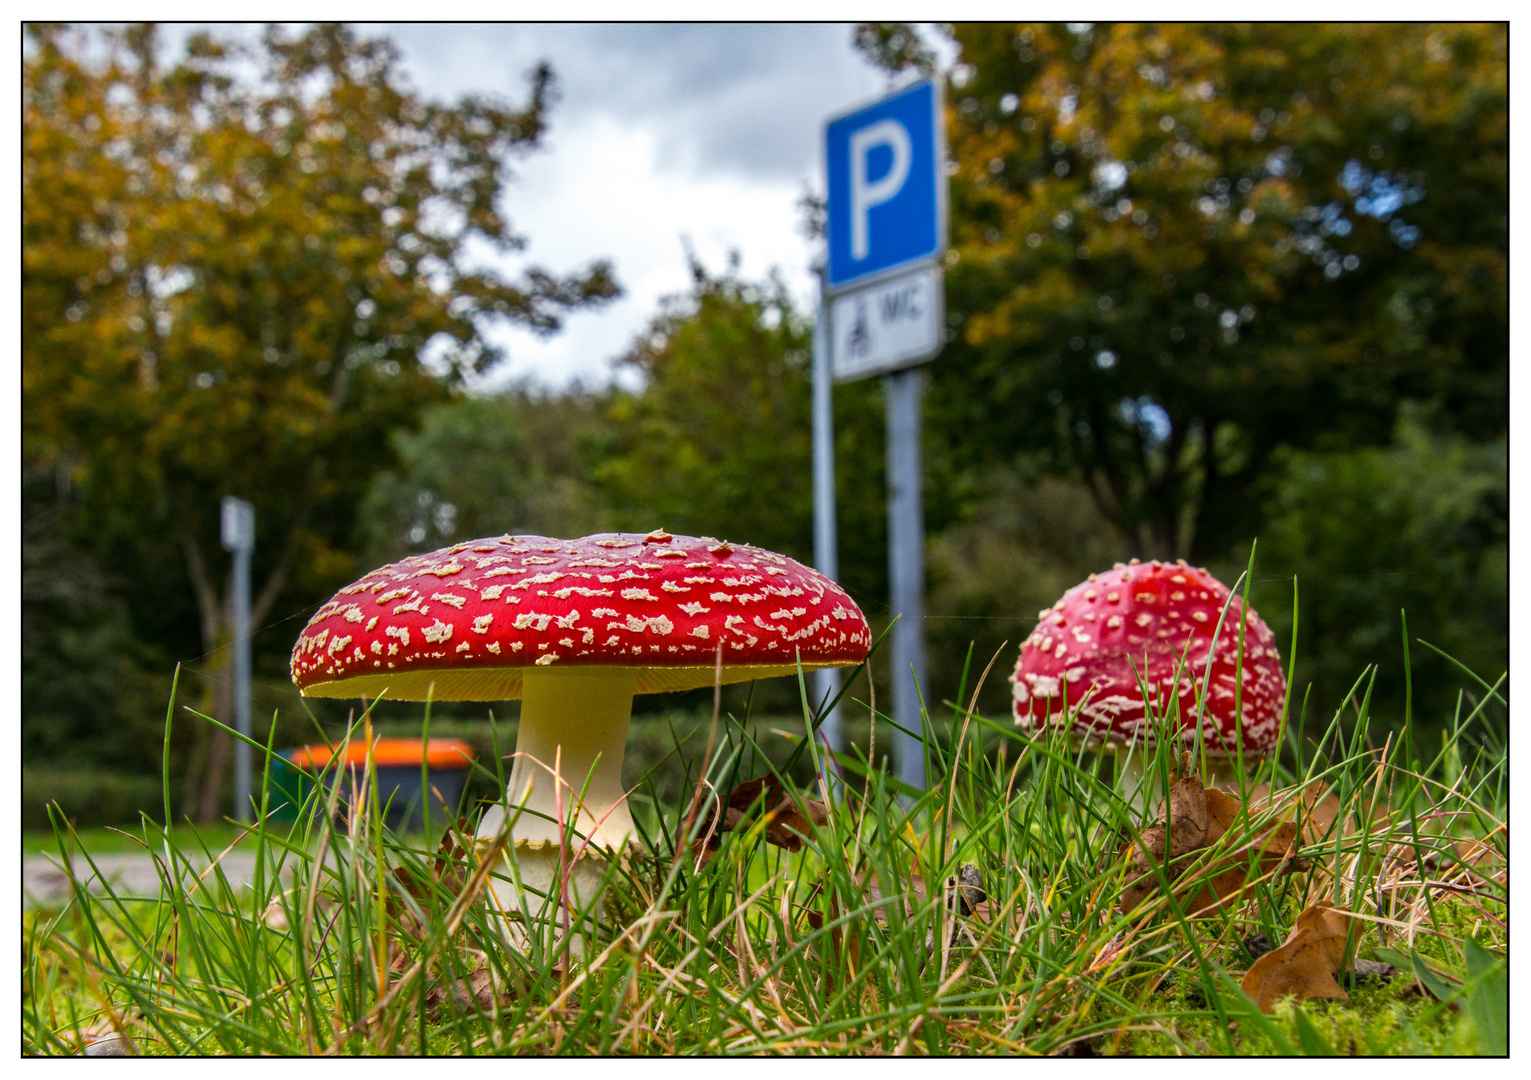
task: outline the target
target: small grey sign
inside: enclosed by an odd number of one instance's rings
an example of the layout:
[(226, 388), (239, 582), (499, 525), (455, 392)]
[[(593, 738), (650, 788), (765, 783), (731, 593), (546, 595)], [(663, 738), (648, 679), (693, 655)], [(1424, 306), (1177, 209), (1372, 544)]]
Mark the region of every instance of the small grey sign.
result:
[(835, 381), (844, 382), (901, 369), (933, 358), (941, 350), (944, 319), (944, 277), (940, 266), (930, 264), (837, 296), (832, 300), (832, 364)]

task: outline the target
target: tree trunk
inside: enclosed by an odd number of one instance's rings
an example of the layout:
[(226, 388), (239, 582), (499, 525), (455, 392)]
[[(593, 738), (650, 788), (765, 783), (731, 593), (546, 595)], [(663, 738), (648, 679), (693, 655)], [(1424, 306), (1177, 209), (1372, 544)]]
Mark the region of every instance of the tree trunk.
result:
[[(209, 738), (196, 819), (200, 825), (213, 825), (218, 821), (229, 754), (230, 737), (225, 730), (214, 728)], [(224, 724), (232, 724), (233, 691), (229, 665), (225, 661), (216, 670), (216, 704), (212, 716)]]
[[(204, 698), (205, 713), (227, 725), (233, 725), (232, 648), (232, 613), (209, 572), (196, 537), (195, 514), (188, 499), (176, 499), (182, 518), (181, 543), (198, 605), (205, 656), (218, 661), (208, 674), (215, 687), (211, 702)], [(206, 733), (205, 726), (188, 761), (182, 805), (191, 811), (195, 800), (195, 820), (204, 825), (217, 822), (228, 764), (231, 736), (219, 728)], [(251, 607), (250, 622), (252, 633), (265, 619), (286, 582), (299, 549), (302, 530), (306, 526), (318, 485), (324, 473), (323, 458), (313, 461), (293, 500), (293, 517), (287, 525), (281, 551)], [(338, 409), (344, 390), (343, 378), (332, 389), (332, 408)]]

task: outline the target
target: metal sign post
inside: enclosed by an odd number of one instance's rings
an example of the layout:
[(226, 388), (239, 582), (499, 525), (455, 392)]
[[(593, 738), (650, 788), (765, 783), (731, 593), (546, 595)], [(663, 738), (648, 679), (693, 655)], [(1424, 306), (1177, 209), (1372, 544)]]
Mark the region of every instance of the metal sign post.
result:
[[(825, 300), (821, 275), (818, 314), (814, 327), (812, 369), (812, 408), (814, 531), (814, 557), (816, 570), (832, 580), (838, 579), (832, 406), (831, 335), (828, 305)], [(829, 754), (844, 750), (838, 704), (818, 718), (818, 728)], [(840, 669), (823, 668), (815, 671), (813, 684), (816, 703), (833, 700), (841, 688)], [(828, 790), (834, 797), (839, 795), (838, 772), (826, 763), (824, 779)]]
[[(947, 210), (942, 95), (939, 81), (926, 79), (875, 103), (834, 118), (826, 126), (826, 144), (829, 319), (832, 375), (838, 382), (883, 374), (886, 414), (890, 597), (892, 613), (900, 617), (892, 636), (892, 718), (902, 730), (893, 738), (899, 778), (910, 787), (923, 791), (926, 777), (918, 690), (925, 685), (923, 522), (920, 398), (922, 375), (916, 366), (937, 356), (944, 339), (944, 285), (942, 261), (946, 245)], [(816, 365), (815, 436), (821, 425)], [(822, 407), (828, 427), (828, 391)], [(816, 530), (819, 523), (816, 485)]]
[(921, 369), (913, 367), (891, 373), (883, 378), (886, 416), (887, 515), (889, 536), (889, 575), (891, 610), (900, 616), (891, 637), (893, 720), (904, 730), (897, 733), (899, 779), (916, 790), (925, 790), (924, 740), (904, 732), (922, 733), (919, 692), (926, 688), (924, 620), (924, 544), (921, 451)]
[[(221, 537), (223, 547), (233, 553), (231, 598), (234, 646), (234, 728), (247, 739), (251, 734), (251, 699), (250, 560), (255, 540), (255, 517), (253, 505), (236, 497), (225, 496), (221, 505)], [(251, 754), (249, 744), (240, 739), (235, 745), (234, 772), (235, 789), (234, 810), (237, 821), (248, 822), (251, 818)]]

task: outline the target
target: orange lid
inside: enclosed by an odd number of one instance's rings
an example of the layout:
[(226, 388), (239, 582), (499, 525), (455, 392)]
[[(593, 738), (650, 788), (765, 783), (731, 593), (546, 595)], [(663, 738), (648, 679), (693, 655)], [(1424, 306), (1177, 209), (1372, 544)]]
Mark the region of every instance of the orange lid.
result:
[[(397, 737), (378, 737), (373, 743), (373, 759), (376, 767), (419, 766), (423, 757), (428, 767), (448, 769), (468, 767), (476, 756), (471, 745), (463, 740), (447, 738), (426, 740)], [(321, 768), (331, 763), (336, 756), (337, 748), (322, 744), (311, 744), (292, 751), (289, 757), (293, 764), (307, 768)], [(344, 763), (349, 766), (363, 765), (368, 757), (365, 742), (353, 741), (347, 746)]]

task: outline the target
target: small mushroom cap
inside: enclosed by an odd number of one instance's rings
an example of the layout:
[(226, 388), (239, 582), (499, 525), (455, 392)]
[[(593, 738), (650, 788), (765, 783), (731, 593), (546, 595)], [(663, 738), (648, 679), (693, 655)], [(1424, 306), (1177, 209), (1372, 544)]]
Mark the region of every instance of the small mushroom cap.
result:
[(859, 607), (836, 583), (794, 560), (753, 546), (656, 532), (648, 534), (600, 534), (574, 540), (515, 535), (469, 541), (380, 568), (341, 590), (315, 613), (293, 649), (290, 673), (305, 696), (377, 696), (413, 700), (507, 700), (521, 697), (523, 669), (637, 668), (639, 694), (712, 685), (721, 645), (724, 683), (794, 673), (800, 656), (804, 669), (860, 663), (870, 651), (871, 632)]
[[(1243, 753), (1259, 757), (1271, 752), (1277, 736), (1287, 686), (1271, 630), (1251, 607), (1245, 628), (1242, 663), (1238, 654), (1243, 601), (1235, 595), (1224, 617), (1230, 590), (1204, 570), (1177, 563), (1132, 561), (1071, 588), (1053, 607), (1040, 613), (1038, 626), (1022, 646), (1012, 681), (1016, 725), (1038, 732), (1067, 722), (1073, 735), (1095, 744), (1125, 745), (1137, 740), (1146, 750), (1154, 746), (1154, 733), (1146, 718), (1143, 689), (1146, 685), (1156, 715), (1164, 716), (1172, 699), (1178, 698), (1182, 741), (1193, 743), (1198, 700), (1205, 682), (1208, 692), (1201, 733), (1209, 756), (1235, 755), (1241, 732)], [(1242, 710), (1242, 726), (1236, 721), (1235, 704)]]

